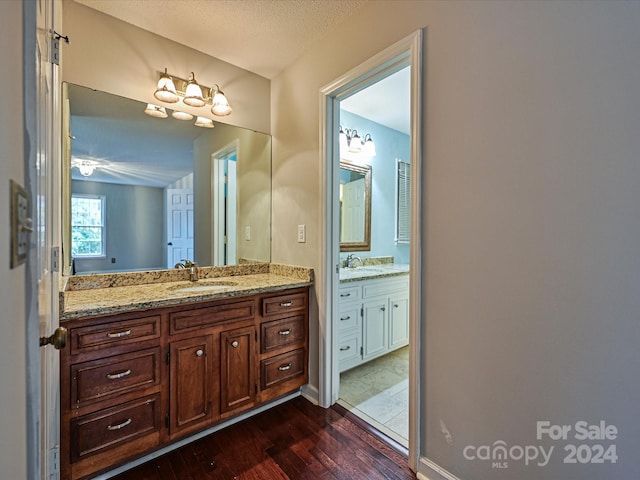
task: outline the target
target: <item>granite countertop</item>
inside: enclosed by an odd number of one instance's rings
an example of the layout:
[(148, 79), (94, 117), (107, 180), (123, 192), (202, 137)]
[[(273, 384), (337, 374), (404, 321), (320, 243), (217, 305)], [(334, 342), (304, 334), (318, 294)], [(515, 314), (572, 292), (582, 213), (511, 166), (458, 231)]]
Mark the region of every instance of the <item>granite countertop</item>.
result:
[(196, 283), (188, 280), (188, 270), (162, 270), (139, 272), (74, 276), (62, 278), (60, 289), (60, 321), (70, 320), (87, 316), (102, 315), (170, 306), (237, 296), (248, 295), (299, 287), (309, 286), (313, 284), (313, 269), (275, 264), (252, 264), (227, 267), (198, 267), (199, 279)]
[(354, 268), (340, 268), (339, 275), (340, 283), (354, 282), (359, 280), (374, 279), (395, 276), (406, 275), (410, 272), (408, 264), (384, 263), (380, 264), (358, 266)]

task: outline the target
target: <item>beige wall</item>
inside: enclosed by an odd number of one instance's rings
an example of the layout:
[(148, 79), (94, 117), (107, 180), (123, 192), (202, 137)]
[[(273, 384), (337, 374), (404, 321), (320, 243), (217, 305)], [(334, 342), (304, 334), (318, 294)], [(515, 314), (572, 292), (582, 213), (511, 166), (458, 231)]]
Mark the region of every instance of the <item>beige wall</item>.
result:
[[(274, 137), (274, 261), (323, 268), (320, 234), (319, 88), (418, 28), (425, 28), (425, 56), (423, 222), (425, 239), (423, 342), (422, 454), (463, 479), (573, 480), (602, 477), (623, 480), (640, 476), (636, 455), (640, 447), (639, 327), (640, 231), (640, 134), (640, 2), (391, 1), (368, 3), (359, 14), (318, 43), (272, 82), (272, 130)], [(563, 464), (566, 441), (536, 440), (537, 420), (568, 424), (605, 421), (621, 430), (616, 443), (619, 458), (616, 464), (598, 465)], [(464, 459), (463, 450), (466, 445), (490, 445), (501, 439), (512, 445), (541, 445), (557, 449), (545, 467), (510, 460), (507, 469), (491, 469), (491, 462)], [(307, 223), (309, 242), (299, 245), (295, 239), (296, 224)], [(453, 442), (450, 446), (441, 430), (441, 421), (451, 431)], [(325, 320), (314, 318), (316, 342)], [(318, 365), (317, 355), (311, 359), (312, 382)]]
[(1, 276), (0, 295), (2, 336), (0, 335), (0, 438), (0, 463), (1, 477), (9, 479), (25, 479), (27, 470), (26, 407), (27, 389), (26, 385), (25, 292), (26, 265), (10, 270), (10, 241), (9, 230), (10, 220), (9, 201), (10, 195), (9, 178), (24, 186), (24, 159), (23, 130), (24, 126), (23, 103), (23, 66), (22, 47), (23, 25), (22, 2), (0, 2), (0, 45), (14, 47), (0, 49), (0, 61), (4, 72), (12, 72), (12, 93), (0, 97), (0, 166), (0, 223), (3, 233), (0, 237), (0, 272)]
[[(63, 81), (69, 82), (145, 102), (154, 102), (153, 92), (160, 72), (166, 67), (170, 73), (186, 79), (190, 71), (194, 72), (198, 81), (209, 88), (216, 82), (226, 94), (234, 110), (229, 117), (214, 117), (207, 108), (207, 116), (219, 123), (227, 123), (266, 133), (270, 133), (270, 82), (265, 78), (161, 37), (162, 31), (157, 34), (148, 32), (69, 0), (63, 0), (64, 32), (72, 42), (62, 47), (64, 64)], [(182, 108), (194, 114), (200, 109)]]

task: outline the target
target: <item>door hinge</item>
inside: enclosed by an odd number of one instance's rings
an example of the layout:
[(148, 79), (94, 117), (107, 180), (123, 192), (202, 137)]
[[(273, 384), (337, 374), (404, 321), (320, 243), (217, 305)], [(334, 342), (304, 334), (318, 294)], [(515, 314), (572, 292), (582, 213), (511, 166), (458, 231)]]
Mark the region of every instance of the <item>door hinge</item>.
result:
[(257, 395), (258, 391), (258, 385), (259, 384), (255, 383), (255, 392)]
[(362, 357), (363, 353), (363, 348), (361, 345), (360, 350), (360, 354)]
[(170, 428), (170, 414), (167, 413), (165, 417), (165, 424), (166, 428)]
[(69, 45), (70, 41), (68, 36), (63, 36), (55, 31), (54, 30), (51, 38), (50, 51), (50, 63), (57, 65), (61, 64), (60, 63), (60, 41), (61, 39), (65, 41)]
[(363, 307), (361, 307), (360, 312), (361, 317), (364, 317), (364, 311)]
[(59, 272), (60, 264), (60, 248), (61, 247), (57, 246), (56, 247), (52, 247), (51, 252), (51, 271), (54, 272)]
[(255, 340), (257, 343), (258, 339), (258, 336), (257, 331), (254, 331)]
[(50, 476), (58, 476), (60, 472), (60, 464), (59, 459), (60, 455), (59, 448), (58, 444), (49, 450), (49, 472)]
[(168, 365), (170, 364), (170, 360), (171, 352), (169, 351), (167, 351), (166, 358), (166, 364)]

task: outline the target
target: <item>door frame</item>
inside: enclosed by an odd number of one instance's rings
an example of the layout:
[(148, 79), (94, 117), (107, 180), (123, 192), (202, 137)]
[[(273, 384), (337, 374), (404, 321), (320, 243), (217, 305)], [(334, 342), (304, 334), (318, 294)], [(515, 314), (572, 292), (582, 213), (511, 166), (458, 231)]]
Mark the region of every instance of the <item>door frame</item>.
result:
[[(211, 237), (212, 241), (211, 251), (212, 265), (218, 266), (229, 265), (230, 252), (229, 245), (233, 243), (232, 255), (233, 261), (232, 265), (237, 264), (237, 222), (238, 218), (237, 209), (238, 202), (237, 193), (237, 165), (230, 169), (228, 158), (235, 155), (237, 164), (240, 148), (238, 138), (211, 154), (211, 197), (212, 201), (211, 210), (213, 214)], [(227, 175), (224, 174), (226, 165)]]
[(336, 317), (338, 305), (339, 225), (338, 197), (339, 149), (338, 137), (339, 123), (339, 101), (375, 82), (387, 72), (402, 63), (411, 65), (410, 82), (410, 109), (411, 137), (410, 141), (411, 169), (411, 189), (410, 284), (409, 314), (410, 318), (409, 391), (409, 467), (416, 472), (420, 450), (419, 442), (421, 375), (420, 369), (422, 318), (422, 287), (421, 283), (422, 251), (421, 191), (422, 165), (422, 30), (418, 30), (384, 50), (320, 89), (320, 118), (321, 208), (321, 247), (323, 268), (318, 272), (320, 333), (319, 344), (319, 404), (327, 407), (337, 401), (339, 386), (337, 335), (332, 319)]

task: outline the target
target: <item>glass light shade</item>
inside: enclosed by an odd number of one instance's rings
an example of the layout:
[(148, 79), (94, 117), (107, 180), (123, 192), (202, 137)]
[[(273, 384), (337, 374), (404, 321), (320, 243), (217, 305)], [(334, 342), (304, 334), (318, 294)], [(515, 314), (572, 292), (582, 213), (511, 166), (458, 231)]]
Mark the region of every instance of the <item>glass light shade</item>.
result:
[(83, 160), (76, 165), (77, 166), (79, 170), (81, 175), (87, 177), (91, 175), (95, 170), (96, 166), (91, 162), (86, 160)]
[(348, 143), (347, 136), (344, 131), (342, 127), (340, 127), (339, 138), (339, 146), (341, 151), (346, 151), (348, 147)]
[(353, 133), (354, 135), (351, 139), (349, 143), (349, 151), (353, 153), (357, 153), (361, 151), (362, 149), (362, 143), (361, 138), (354, 129)]
[(214, 125), (212, 120), (204, 117), (198, 116), (195, 123), (196, 126), (206, 128), (214, 128)]
[(172, 117), (173, 117), (179, 120), (191, 120), (194, 116), (186, 112), (178, 111), (177, 110), (172, 112)]
[(201, 107), (205, 105), (205, 101), (203, 97), (202, 89), (201, 88), (195, 79), (194, 73), (191, 71), (185, 93), (185, 97), (183, 100), (184, 103), (190, 106), (197, 107)]
[(163, 107), (148, 103), (146, 109), (145, 107), (144, 113), (150, 116), (158, 118), (167, 118), (167, 113), (165, 107)]
[(233, 111), (229, 104), (228, 100), (222, 91), (217, 90), (212, 100), (213, 104), (212, 109), (211, 108), (212, 113), (218, 116), (224, 116), (228, 115)]
[(179, 98), (174, 83), (172, 79), (168, 74), (166, 68), (165, 72), (161, 75), (157, 85), (157, 89), (154, 93), (155, 98), (163, 102), (168, 103), (174, 103), (178, 102)]
[(375, 144), (374, 143), (372, 139), (370, 134), (366, 134), (364, 144), (362, 148), (363, 153), (371, 157), (376, 156)]

